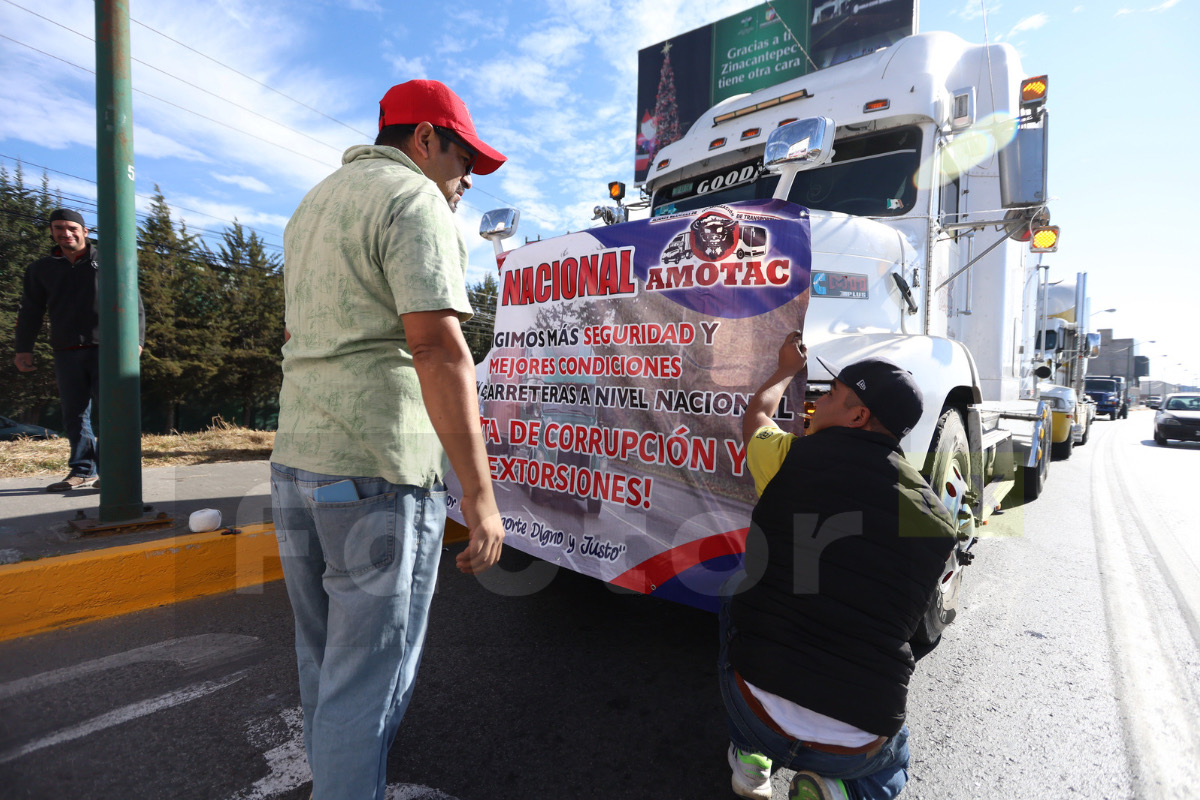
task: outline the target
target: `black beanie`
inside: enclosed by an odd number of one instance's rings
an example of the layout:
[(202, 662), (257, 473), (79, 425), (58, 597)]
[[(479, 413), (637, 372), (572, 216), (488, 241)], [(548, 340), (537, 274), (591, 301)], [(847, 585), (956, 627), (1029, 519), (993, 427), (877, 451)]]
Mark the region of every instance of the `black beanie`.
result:
[(86, 224), (81, 214), (73, 210), (60, 208), (53, 211), (50, 215), (50, 222), (59, 221), (68, 221), (77, 223), (82, 227), (87, 228)]

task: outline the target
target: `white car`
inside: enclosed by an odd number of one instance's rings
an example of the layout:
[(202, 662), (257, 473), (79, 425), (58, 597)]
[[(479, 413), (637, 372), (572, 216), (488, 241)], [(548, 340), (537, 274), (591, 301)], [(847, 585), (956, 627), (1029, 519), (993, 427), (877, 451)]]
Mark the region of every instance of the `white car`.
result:
[(1163, 399), (1155, 416), (1154, 429), (1154, 442), (1163, 447), (1172, 439), (1188, 441), (1200, 441), (1200, 393), (1175, 393), (1168, 395)]

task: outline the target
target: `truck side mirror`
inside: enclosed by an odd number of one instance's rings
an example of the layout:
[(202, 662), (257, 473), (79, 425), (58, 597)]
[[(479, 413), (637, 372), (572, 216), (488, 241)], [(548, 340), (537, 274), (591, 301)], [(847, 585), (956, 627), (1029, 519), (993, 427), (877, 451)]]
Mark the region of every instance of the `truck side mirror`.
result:
[(484, 214), (481, 220), (479, 233), (481, 237), (497, 244), (501, 240), (509, 238), (515, 234), (519, 221), (520, 211), (514, 208), (502, 208), (489, 211)]
[(1088, 333), (1086, 336), (1086, 354), (1087, 358), (1096, 358), (1100, 355), (1101, 341), (1101, 335), (1098, 333)]
[(1044, 380), (1050, 377), (1052, 373), (1051, 369), (1047, 366), (1043, 365), (1035, 369), (1034, 374), (1040, 379)]
[(814, 117), (805, 119), (776, 128), (769, 136), (764, 153), (764, 164), (767, 168), (790, 167), (797, 170), (814, 168), (828, 163), (833, 155), (833, 144), (836, 128), (834, 121), (827, 117)]
[(1001, 205), (1004, 209), (1042, 207), (1048, 202), (1047, 185), (1047, 166), (1049, 114), (1043, 110), (1040, 119), (1040, 125), (1025, 125), (1018, 127), (1013, 138), (998, 152), (1000, 177)]

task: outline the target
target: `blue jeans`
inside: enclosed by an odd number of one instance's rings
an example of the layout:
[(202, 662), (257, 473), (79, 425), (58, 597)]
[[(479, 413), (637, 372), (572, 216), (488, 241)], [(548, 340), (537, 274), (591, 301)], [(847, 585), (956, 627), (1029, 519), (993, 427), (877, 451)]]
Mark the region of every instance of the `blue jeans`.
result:
[(411, 697), (423, 646), (440, 557), (446, 510), (446, 492), (440, 483), (432, 489), (392, 484), (381, 478), (353, 478), (359, 499), (351, 502), (315, 502), (314, 488), (348, 478), (304, 471), (273, 463), (271, 476), (274, 519), (287, 591), (293, 609), (306, 750), (312, 772), (314, 800), (385, 798), (387, 754)]
[(91, 477), (97, 474), (98, 460), (97, 444), (91, 421), (93, 408), (99, 409), (99, 347), (54, 351), (54, 364), (64, 426), (70, 447), (69, 476)]
[(909, 757), (907, 744), (908, 730), (906, 726), (885, 742), (879, 751), (870, 755), (838, 755), (808, 748), (795, 740), (781, 735), (764, 723), (747, 705), (735, 681), (734, 672), (728, 657), (729, 644), (735, 631), (730, 621), (728, 598), (724, 598), (721, 605), (720, 620), (721, 643), (718, 670), (721, 692), (727, 715), (731, 741), (739, 749), (761, 753), (772, 759), (774, 766), (799, 771), (808, 770), (823, 776), (842, 780), (852, 800), (888, 800), (897, 796), (907, 782)]

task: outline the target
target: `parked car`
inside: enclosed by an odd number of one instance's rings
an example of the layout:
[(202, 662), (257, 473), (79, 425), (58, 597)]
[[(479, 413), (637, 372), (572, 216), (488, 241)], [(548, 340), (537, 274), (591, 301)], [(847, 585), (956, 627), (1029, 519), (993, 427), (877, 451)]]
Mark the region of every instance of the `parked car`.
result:
[(50, 439), (59, 438), (58, 434), (54, 431), (40, 426), (23, 424), (5, 417), (0, 416), (0, 441), (9, 441), (22, 438), (41, 439)]
[(1152, 395), (1147, 397), (1145, 403), (1147, 407), (1154, 409), (1160, 408), (1162, 398), (1160, 396)]
[(1200, 393), (1174, 393), (1166, 396), (1155, 415), (1154, 430), (1154, 441), (1159, 445), (1165, 445), (1171, 440), (1200, 441)]

